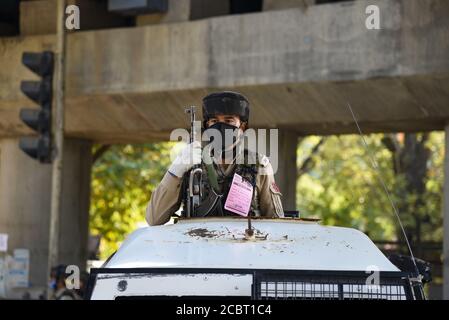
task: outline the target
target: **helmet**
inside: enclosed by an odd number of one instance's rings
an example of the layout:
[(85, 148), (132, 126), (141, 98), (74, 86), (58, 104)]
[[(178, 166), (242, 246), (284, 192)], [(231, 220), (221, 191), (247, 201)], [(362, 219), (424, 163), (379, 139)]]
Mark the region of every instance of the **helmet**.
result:
[(242, 122), (248, 122), (249, 118), (249, 103), (247, 99), (241, 94), (236, 92), (228, 91), (218, 92), (212, 93), (204, 97), (202, 101), (203, 121), (204, 126), (208, 120), (213, 117), (217, 115), (235, 115), (239, 116)]

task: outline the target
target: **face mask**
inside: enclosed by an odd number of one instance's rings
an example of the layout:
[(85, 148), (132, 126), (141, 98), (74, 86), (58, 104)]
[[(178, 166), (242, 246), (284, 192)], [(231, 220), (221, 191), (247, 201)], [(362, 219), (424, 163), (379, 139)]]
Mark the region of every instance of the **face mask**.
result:
[[(215, 148), (221, 150), (223, 153), (230, 150), (234, 149), (241, 136), (241, 131), (238, 127), (228, 124), (222, 122), (218, 122), (206, 129), (206, 134), (209, 134), (210, 140), (213, 143)], [(215, 133), (213, 129), (219, 131)], [(220, 135), (216, 136), (218, 132)], [(212, 129), (212, 130), (208, 132), (209, 129)], [(219, 141), (215, 141), (216, 138)]]

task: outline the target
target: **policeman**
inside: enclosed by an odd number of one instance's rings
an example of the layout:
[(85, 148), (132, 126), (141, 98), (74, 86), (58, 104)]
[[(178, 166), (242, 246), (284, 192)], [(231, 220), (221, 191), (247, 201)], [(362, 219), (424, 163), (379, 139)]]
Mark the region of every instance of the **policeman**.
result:
[(52, 268), (51, 273), (51, 280), (50, 287), (54, 290), (53, 294), (51, 298), (53, 300), (82, 300), (81, 296), (79, 296), (75, 290), (68, 289), (66, 285), (67, 278), (68, 276), (66, 272), (67, 265), (59, 265)]
[[(171, 165), (158, 186), (154, 191), (146, 211), (146, 219), (149, 225), (158, 225), (165, 224), (185, 200), (187, 191), (188, 173), (193, 166), (198, 165), (203, 169), (201, 205), (195, 210), (195, 216), (201, 217), (208, 216), (237, 216), (232, 212), (228, 211), (224, 206), (235, 174), (239, 175), (254, 187), (249, 214), (253, 216), (276, 217), (284, 217), (281, 201), (281, 194), (275, 182), (272, 166), (267, 157), (242, 148), (243, 142), (243, 132), (248, 128), (249, 112), (249, 102), (244, 96), (235, 92), (225, 91), (210, 94), (203, 98), (203, 126), (206, 132), (214, 130), (226, 137), (226, 130), (232, 130), (234, 139), (221, 139), (222, 148), (210, 148), (212, 151), (202, 151), (200, 142), (193, 142), (185, 147)], [(210, 142), (206, 148), (215, 144)], [(205, 161), (204, 157), (208, 157), (209, 161)]]

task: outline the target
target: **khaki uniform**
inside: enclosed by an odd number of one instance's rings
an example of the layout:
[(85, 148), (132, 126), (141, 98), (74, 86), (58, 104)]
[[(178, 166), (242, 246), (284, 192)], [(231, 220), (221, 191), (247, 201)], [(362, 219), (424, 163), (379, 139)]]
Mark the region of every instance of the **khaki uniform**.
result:
[[(168, 171), (158, 186), (153, 193), (146, 210), (146, 221), (152, 226), (164, 224), (169, 221), (171, 216), (178, 210), (181, 204), (180, 197), (182, 179), (172, 176)], [(260, 213), (261, 216), (268, 217), (283, 217), (284, 215), (281, 200), (281, 194), (275, 182), (272, 167), (267, 157), (263, 156), (259, 165), (258, 172), (256, 179), (256, 188), (253, 196), (253, 200), (258, 201)], [(225, 171), (230, 171), (228, 167)], [(236, 166), (234, 164), (229, 166)]]

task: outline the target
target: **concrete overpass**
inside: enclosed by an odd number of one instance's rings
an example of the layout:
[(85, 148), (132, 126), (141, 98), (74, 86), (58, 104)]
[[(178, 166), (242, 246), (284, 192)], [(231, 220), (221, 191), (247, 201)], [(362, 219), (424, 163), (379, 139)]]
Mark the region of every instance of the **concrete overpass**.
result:
[[(381, 30), (367, 30), (365, 26), (365, 9), (370, 1), (360, 1), (331, 5), (312, 6), (306, 10), (294, 9), (233, 16), (226, 16), (181, 23), (74, 33), (68, 37), (67, 79), (67, 136), (104, 142), (137, 142), (166, 139), (171, 129), (188, 125), (181, 109), (186, 105), (199, 104), (205, 92), (218, 88), (232, 88), (246, 93), (254, 107), (250, 122), (256, 127), (287, 127), (300, 134), (329, 134), (355, 132), (345, 104), (351, 102), (358, 114), (363, 127), (370, 132), (398, 131), (441, 130), (449, 116), (448, 100), (449, 92), (449, 48), (447, 15), (449, 6), (445, 1), (387, 1), (378, 1), (381, 11)], [(19, 108), (29, 103), (18, 89), (18, 82), (31, 76), (20, 64), (21, 52), (54, 48), (54, 35), (2, 39), (0, 58), (4, 63), (1, 70), (0, 136), (17, 136), (28, 132), (17, 116)]]
[[(365, 132), (427, 131), (449, 129), (449, 2), (444, 0), (375, 0), (380, 9), (381, 30), (368, 30), (365, 26), (365, 8), (374, 1), (358, 1), (239, 15), (230, 15), (192, 21), (71, 33), (68, 37), (66, 119), (66, 135), (73, 143), (68, 170), (74, 174), (67, 183), (76, 191), (66, 194), (69, 216), (76, 216), (75, 229), (87, 233), (85, 224), (87, 212), (80, 212), (88, 203), (88, 193), (80, 197), (76, 190), (89, 190), (90, 142), (113, 143), (128, 143), (167, 140), (171, 129), (188, 126), (183, 107), (198, 104), (206, 93), (218, 89), (231, 89), (243, 92), (253, 104), (250, 123), (254, 127), (280, 128), (282, 137), (281, 151), (285, 159), (281, 165), (278, 178), (286, 196), (286, 206), (293, 209), (295, 202), (296, 146), (297, 136), (354, 133), (356, 128), (346, 107), (347, 102), (351, 103)], [(12, 234), (12, 244), (32, 246), (31, 241), (14, 235), (21, 232), (24, 225), (32, 225), (43, 217), (48, 220), (47, 195), (41, 186), (49, 183), (50, 170), (37, 176), (36, 170), (40, 165), (33, 163), (16, 148), (16, 137), (30, 133), (18, 117), (19, 109), (32, 104), (19, 92), (19, 81), (33, 77), (20, 63), (22, 51), (54, 50), (54, 34), (0, 38), (0, 168), (0, 232), (5, 230)], [(47, 243), (43, 241), (34, 245), (44, 258)], [(36, 202), (44, 205), (32, 218), (27, 214), (36, 208)], [(66, 235), (75, 242), (79, 234), (69, 230)], [(21, 200), (25, 190), (30, 190), (30, 201)], [(449, 216), (449, 196), (446, 196), (446, 216)], [(17, 214), (24, 215), (23, 222), (16, 224)], [(449, 244), (449, 223), (446, 227), (446, 243)], [(46, 232), (45, 222), (35, 232)], [(82, 248), (77, 259), (82, 260)], [(11, 180), (16, 187), (11, 191)]]

